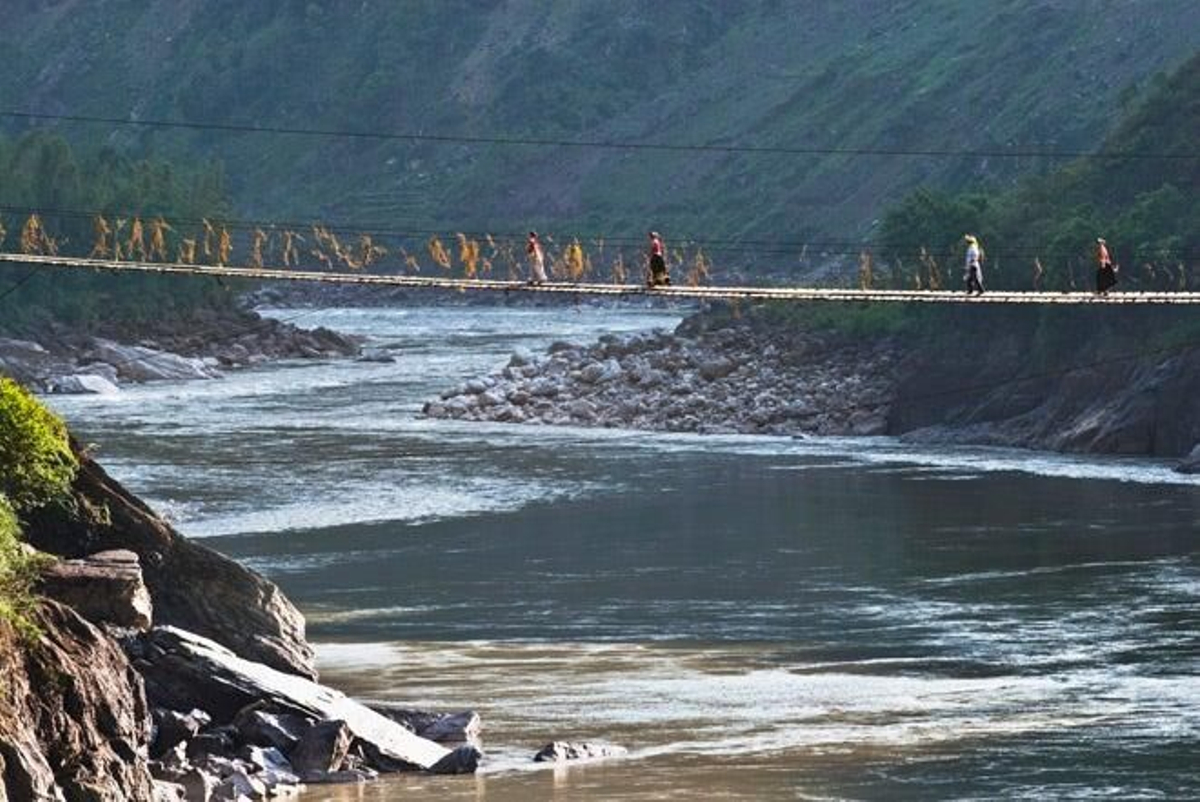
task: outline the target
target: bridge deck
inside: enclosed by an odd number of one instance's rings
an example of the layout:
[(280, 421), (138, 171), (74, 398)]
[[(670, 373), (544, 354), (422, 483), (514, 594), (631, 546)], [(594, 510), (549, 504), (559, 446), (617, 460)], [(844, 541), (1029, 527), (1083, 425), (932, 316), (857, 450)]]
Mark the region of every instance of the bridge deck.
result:
[(677, 286), (649, 288), (638, 284), (614, 284), (587, 282), (552, 282), (534, 286), (522, 281), (315, 271), (286, 268), (255, 268), (105, 260), (81, 258), (0, 253), (0, 261), (52, 268), (171, 275), (188, 275), (272, 281), (298, 281), (350, 285), (370, 285), (463, 291), (538, 293), (598, 296), (655, 297), (684, 299), (741, 300), (1005, 304), (1200, 304), (1200, 292), (1113, 292), (1106, 296), (1083, 292), (991, 291), (971, 298), (961, 291), (893, 290), (750, 286)]

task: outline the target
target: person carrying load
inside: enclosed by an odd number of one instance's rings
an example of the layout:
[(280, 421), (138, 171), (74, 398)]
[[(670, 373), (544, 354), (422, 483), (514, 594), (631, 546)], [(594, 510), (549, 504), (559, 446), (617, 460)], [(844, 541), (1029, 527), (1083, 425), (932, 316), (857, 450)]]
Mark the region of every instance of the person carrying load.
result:
[(670, 286), (670, 279), (665, 259), (665, 250), (663, 242), (657, 231), (649, 231), (650, 244), (648, 249), (650, 272), (648, 279), (648, 287)]

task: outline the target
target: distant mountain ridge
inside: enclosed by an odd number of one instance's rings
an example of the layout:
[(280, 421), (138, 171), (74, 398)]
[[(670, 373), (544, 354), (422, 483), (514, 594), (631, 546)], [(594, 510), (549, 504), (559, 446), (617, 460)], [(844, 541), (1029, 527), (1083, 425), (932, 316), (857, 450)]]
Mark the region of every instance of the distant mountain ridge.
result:
[[(773, 147), (974, 151), (1027, 146), (1082, 151), (1098, 146), (1143, 83), (1197, 52), (1200, 9), (1192, 0), (837, 1), (609, 0), (366, 0), (350, 1), (116, 0), (105, 1), (12, 2), (0, 39), (8, 64), (0, 77), (0, 109), (309, 128), (662, 143), (727, 143)], [(707, 237), (831, 241), (869, 235), (882, 209), (921, 184), (953, 188), (1007, 185), (1021, 174), (1056, 166), (1042, 159), (665, 152), (338, 139), (285, 135), (182, 132), (63, 124), (72, 141), (109, 142), (174, 158), (221, 159), (239, 212), (272, 218), (337, 220), (365, 226), (514, 231), (534, 225), (582, 234), (635, 236), (649, 225)]]

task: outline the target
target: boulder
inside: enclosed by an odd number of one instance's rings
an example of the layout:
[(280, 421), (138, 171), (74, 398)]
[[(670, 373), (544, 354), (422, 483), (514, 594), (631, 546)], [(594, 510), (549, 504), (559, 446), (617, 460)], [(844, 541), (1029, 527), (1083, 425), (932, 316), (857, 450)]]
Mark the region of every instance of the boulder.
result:
[(299, 785), (300, 780), (288, 758), (279, 750), (272, 747), (244, 746), (239, 752), (239, 758), (255, 769), (256, 776), (264, 782), (270, 790), (279, 786)]
[(476, 741), (481, 731), (481, 720), (479, 714), (471, 710), (454, 713), (439, 713), (408, 708), (388, 703), (373, 703), (370, 707), (423, 738), (442, 743), (462, 743)]
[(399, 724), (336, 691), (299, 676), (285, 673), (241, 658), (210, 640), (173, 627), (156, 627), (130, 645), (145, 679), (147, 692), (156, 704), (175, 709), (186, 709), (203, 704), (217, 722), (232, 721), (245, 706), (265, 700), (271, 709), (291, 711), (300, 715), (323, 720), (342, 721), (353, 738), (371, 745), (384, 757), (395, 762), (427, 769), (446, 756), (447, 750), (434, 742), (418, 737)]
[(1200, 474), (1200, 443), (1198, 443), (1176, 468), (1177, 472), (1185, 474)]
[(472, 774), (477, 770), (478, 764), (483, 756), (482, 752), (475, 746), (467, 744), (458, 747), (427, 769), (430, 773), (444, 775)]
[(141, 346), (123, 345), (110, 340), (95, 337), (90, 344), (88, 358), (108, 364), (115, 368), (119, 377), (127, 380), (139, 382), (163, 380), (190, 380), (215, 378), (219, 375), (200, 360)]
[(560, 392), (560, 387), (553, 379), (542, 377), (531, 382), (527, 389), (529, 394), (534, 397), (554, 398), (558, 396)]
[(335, 771), (341, 768), (349, 752), (353, 739), (351, 731), (345, 721), (337, 720), (321, 721), (307, 730), (290, 754), (290, 761), (294, 769), (303, 777)]
[(262, 781), (246, 772), (238, 770), (222, 780), (220, 784), (216, 786), (211, 797), (214, 802), (242, 802), (243, 799), (262, 800), (268, 797), (267, 788)]
[(701, 360), (699, 366), (699, 372), (702, 378), (709, 381), (713, 381), (729, 375), (737, 368), (736, 364), (730, 359), (723, 357), (716, 357), (716, 358)]
[(137, 554), (124, 548), (96, 553), (86, 558), (57, 561), (44, 570), (40, 578), (39, 591), (44, 595), (68, 605), (85, 618), (94, 623), (146, 630), (152, 625), (152, 605), (149, 593), (144, 582)]
[(103, 376), (91, 374), (74, 374), (64, 376), (54, 377), (47, 382), (48, 391), (55, 394), (85, 394), (110, 395), (120, 393), (119, 388), (112, 382)]
[(239, 711), (233, 721), (233, 725), (238, 731), (239, 737), (244, 743), (258, 746), (273, 747), (284, 753), (290, 752), (297, 744), (304, 733), (314, 723), (311, 719), (292, 713), (267, 711), (260, 702)]
[(459, 713), (442, 715), (427, 726), (421, 729), (416, 733), (422, 737), (440, 743), (460, 743), (476, 741), (481, 731), (481, 718), (475, 711), (465, 711)]
[(184, 789), (185, 799), (189, 802), (209, 802), (219, 782), (217, 778), (197, 768), (193, 767), (187, 771), (179, 778), (178, 783)]
[(153, 708), (154, 736), (150, 753), (153, 758), (161, 758), (176, 747), (192, 739), (205, 727), (211, 723), (211, 718), (204, 710), (192, 709), (188, 714), (161, 708)]
[(583, 367), (580, 372), (580, 380), (589, 384), (601, 384), (616, 380), (622, 375), (622, 369), (616, 359), (610, 358), (602, 362), (593, 362)]
[(58, 360), (38, 343), (23, 340), (0, 338), (0, 368), (16, 380), (27, 384), (43, 378), (55, 370)]
[(557, 762), (600, 759), (622, 756), (628, 753), (625, 748), (616, 745), (585, 742), (559, 742), (555, 741), (546, 745), (535, 754), (533, 758), (534, 762)]

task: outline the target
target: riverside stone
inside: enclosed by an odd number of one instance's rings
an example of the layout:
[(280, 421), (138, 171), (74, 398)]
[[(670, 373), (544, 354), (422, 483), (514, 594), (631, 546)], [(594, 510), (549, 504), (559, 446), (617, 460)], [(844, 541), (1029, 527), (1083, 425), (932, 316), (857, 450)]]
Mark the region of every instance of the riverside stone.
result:
[(601, 759), (622, 756), (628, 753), (624, 747), (615, 745), (584, 742), (561, 742), (555, 741), (544, 746), (533, 757), (534, 762), (560, 762), (582, 760)]
[(211, 718), (204, 710), (192, 709), (188, 714), (157, 707), (153, 709), (154, 736), (150, 753), (152, 757), (161, 758), (171, 750), (195, 737), (202, 729), (211, 723)]
[(481, 730), (481, 718), (475, 711), (465, 711), (459, 713), (442, 715), (423, 729), (417, 731), (420, 736), (440, 743), (458, 743), (474, 741), (478, 738)]
[(1184, 460), (1176, 467), (1176, 471), (1184, 474), (1200, 474), (1200, 443), (1198, 443)]
[(258, 800), (266, 799), (268, 795), (266, 785), (259, 779), (241, 770), (234, 772), (223, 780), (214, 790), (211, 798), (216, 802), (239, 802), (243, 799)]
[(441, 743), (461, 743), (475, 741), (480, 734), (482, 724), (480, 716), (474, 711), (463, 711), (455, 713), (441, 713), (412, 709), (389, 703), (372, 703), (371, 708), (422, 737)]
[(444, 775), (470, 774), (476, 772), (479, 762), (483, 756), (482, 752), (475, 746), (469, 744), (458, 747), (429, 768), (430, 773)]
[(57, 561), (42, 571), (39, 583), (40, 592), (69, 606), (93, 623), (146, 630), (151, 626), (153, 610), (150, 596), (144, 582), (137, 554), (124, 548), (97, 553), (82, 559)]
[(120, 392), (115, 383), (100, 375), (88, 374), (73, 374), (51, 378), (47, 383), (48, 392), (59, 394), (83, 394), (112, 395)]
[(190, 380), (215, 378), (219, 375), (200, 360), (141, 346), (124, 345), (102, 338), (94, 338), (88, 356), (92, 360), (106, 363), (114, 367), (121, 378), (138, 382), (166, 380)]
[(233, 721), (233, 725), (238, 731), (241, 740), (248, 744), (273, 747), (286, 753), (295, 747), (306, 730), (314, 724), (313, 720), (292, 713), (267, 711), (263, 709), (263, 703), (256, 703), (239, 711)]
[(341, 768), (349, 752), (353, 739), (351, 731), (345, 721), (333, 720), (318, 723), (306, 731), (295, 748), (290, 753), (290, 760), (295, 770), (305, 777), (315, 774), (332, 772)]

